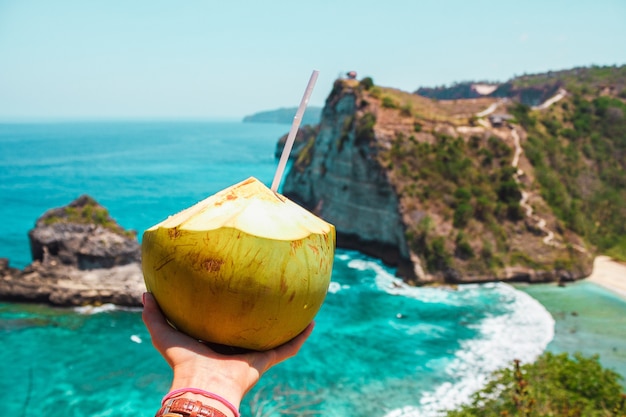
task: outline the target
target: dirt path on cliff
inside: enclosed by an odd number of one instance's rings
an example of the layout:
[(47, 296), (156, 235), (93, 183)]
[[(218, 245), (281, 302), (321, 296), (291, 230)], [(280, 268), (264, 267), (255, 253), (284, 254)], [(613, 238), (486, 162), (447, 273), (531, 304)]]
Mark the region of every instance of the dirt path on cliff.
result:
[(535, 110), (541, 110), (546, 109), (563, 98), (568, 94), (566, 90), (562, 88), (559, 88), (559, 89), (555, 95), (541, 104), (532, 108)]
[[(563, 249), (566, 245), (555, 240), (555, 233), (547, 227), (547, 221), (543, 218), (534, 213), (534, 209), (528, 202), (531, 194), (520, 187), (521, 193), (520, 206), (524, 209), (526, 217), (527, 217), (535, 223), (536, 227), (544, 233), (543, 243), (547, 245)], [(520, 178), (524, 175), (524, 171), (519, 166), (519, 160), (523, 153), (523, 149), (520, 143), (520, 137), (515, 127), (516, 126), (510, 126), (512, 136), (514, 140), (515, 153), (511, 164), (516, 170), (514, 177), (515, 182), (521, 186), (521, 182)], [(572, 247), (576, 250), (582, 253), (587, 253), (586, 249), (579, 245), (572, 244)]]
[[(533, 208), (529, 203), (532, 194), (522, 189), (521, 177), (525, 174), (519, 166), (520, 159), (523, 154), (523, 149), (520, 142), (520, 136), (515, 126), (509, 125), (514, 143), (514, 154), (511, 166), (517, 170), (514, 175), (514, 179), (520, 188), (521, 194), (520, 205), (523, 209), (526, 217), (530, 219), (540, 231), (544, 234), (543, 243), (550, 246), (562, 249), (566, 247), (566, 245), (555, 240), (555, 233), (547, 227), (547, 221), (535, 213)], [(557, 94), (538, 106), (533, 108), (542, 110), (557, 102), (567, 95), (567, 91), (562, 88), (558, 90)], [(501, 102), (495, 102), (486, 109), (476, 114), (477, 117), (483, 117), (494, 112)], [(579, 252), (586, 253), (586, 249), (580, 245), (572, 244), (572, 247)]]

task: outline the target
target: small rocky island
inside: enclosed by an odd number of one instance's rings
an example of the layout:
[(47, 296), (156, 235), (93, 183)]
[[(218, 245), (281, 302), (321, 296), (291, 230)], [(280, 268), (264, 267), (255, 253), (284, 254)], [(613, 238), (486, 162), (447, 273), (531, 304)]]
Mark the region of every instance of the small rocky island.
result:
[(109, 215), (108, 211), (89, 196), (83, 195), (66, 206), (49, 210), (38, 219), (34, 228), (28, 233), (33, 262), (22, 270), (10, 267), (8, 259), (0, 259), (0, 300), (20, 302), (41, 302), (61, 306), (98, 305), (108, 303), (124, 306), (141, 306), (141, 299), (145, 286), (140, 264), (141, 250), (135, 232), (125, 230)]

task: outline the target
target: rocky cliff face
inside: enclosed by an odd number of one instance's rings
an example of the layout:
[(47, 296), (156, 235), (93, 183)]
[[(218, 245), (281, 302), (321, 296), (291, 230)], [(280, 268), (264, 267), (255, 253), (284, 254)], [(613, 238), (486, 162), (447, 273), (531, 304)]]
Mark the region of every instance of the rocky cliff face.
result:
[(520, 145), (526, 138), (522, 128), (508, 124), (493, 126), (483, 117), (494, 112), (506, 112), (505, 102), (494, 98), (481, 98), (450, 102), (440, 102), (395, 90), (361, 85), (357, 80), (337, 80), (324, 108), (318, 134), (299, 154), (285, 180), (282, 193), (311, 210), (336, 226), (339, 247), (356, 249), (398, 267), (398, 274), (417, 284), (437, 282), (474, 282), (504, 280), (536, 282), (574, 280), (590, 274), (592, 256), (575, 234), (563, 229), (542, 198), (533, 180), (533, 171)]
[(90, 197), (82, 196), (67, 206), (50, 210), (37, 220), (36, 225), (29, 233), (33, 262), (23, 270), (11, 268), (7, 259), (0, 260), (0, 299), (14, 301), (33, 301), (65, 306), (111, 303), (128, 306), (140, 306), (145, 286), (140, 265), (141, 249), (134, 233), (123, 230), (108, 214), (107, 210)]
[(361, 105), (358, 81), (337, 82), (324, 108), (318, 133), (313, 146), (301, 151), (283, 186), (283, 193), (289, 198), (310, 209), (336, 226), (338, 246), (356, 249), (395, 265), (408, 266), (409, 252), (398, 207), (398, 197), (385, 172), (376, 159), (376, 145), (373, 135), (368, 136), (371, 126), (365, 126), (364, 109)]

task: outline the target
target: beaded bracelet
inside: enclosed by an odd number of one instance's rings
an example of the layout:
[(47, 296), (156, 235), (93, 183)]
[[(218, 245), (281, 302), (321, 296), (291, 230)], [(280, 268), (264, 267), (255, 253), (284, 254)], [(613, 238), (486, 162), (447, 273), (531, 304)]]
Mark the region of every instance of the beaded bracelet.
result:
[(198, 394), (203, 396), (209, 398), (219, 401), (233, 412), (235, 417), (240, 417), (240, 414), (238, 410), (234, 405), (224, 398), (218, 395), (201, 389), (188, 387), (189, 388), (183, 388), (172, 391), (163, 398), (161, 404), (164, 405), (166, 401), (170, 399), (181, 395), (184, 393), (189, 393)]

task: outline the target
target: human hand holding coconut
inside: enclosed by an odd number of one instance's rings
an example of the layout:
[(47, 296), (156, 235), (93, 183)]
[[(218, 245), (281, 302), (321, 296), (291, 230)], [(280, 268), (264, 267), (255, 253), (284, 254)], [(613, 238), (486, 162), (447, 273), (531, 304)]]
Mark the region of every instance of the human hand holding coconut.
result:
[[(173, 379), (170, 390), (171, 392), (188, 387), (194, 387), (220, 396), (238, 409), (242, 398), (258, 381), (262, 374), (276, 364), (296, 355), (313, 330), (313, 323), (309, 324), (304, 331), (287, 343), (267, 351), (250, 351), (234, 355), (225, 355), (218, 353), (203, 343), (178, 331), (169, 325), (151, 294), (145, 293), (144, 300), (143, 320), (151, 335), (153, 345), (173, 369)], [(227, 416), (237, 415), (220, 401), (190, 392), (185, 392), (176, 397), (198, 401), (218, 409)]]
[[(170, 217), (145, 231), (142, 240), (142, 266), (146, 286), (151, 295), (147, 295), (144, 317), (158, 351), (163, 355), (174, 370), (172, 390), (163, 400), (163, 406), (157, 416), (173, 413), (203, 417), (226, 415), (202, 402), (208, 398), (237, 417), (239, 404), (243, 396), (270, 367), (296, 354), (312, 330), (312, 322), (323, 302), (329, 287), (336, 239), (334, 226), (328, 223), (281, 195), (277, 191), (300, 120), (318, 73), (314, 71), (289, 133), (271, 190), (253, 177), (225, 189), (187, 209)], [(241, 353), (234, 355), (221, 355), (215, 347), (227, 348)], [(188, 397), (199, 399), (192, 403)]]

